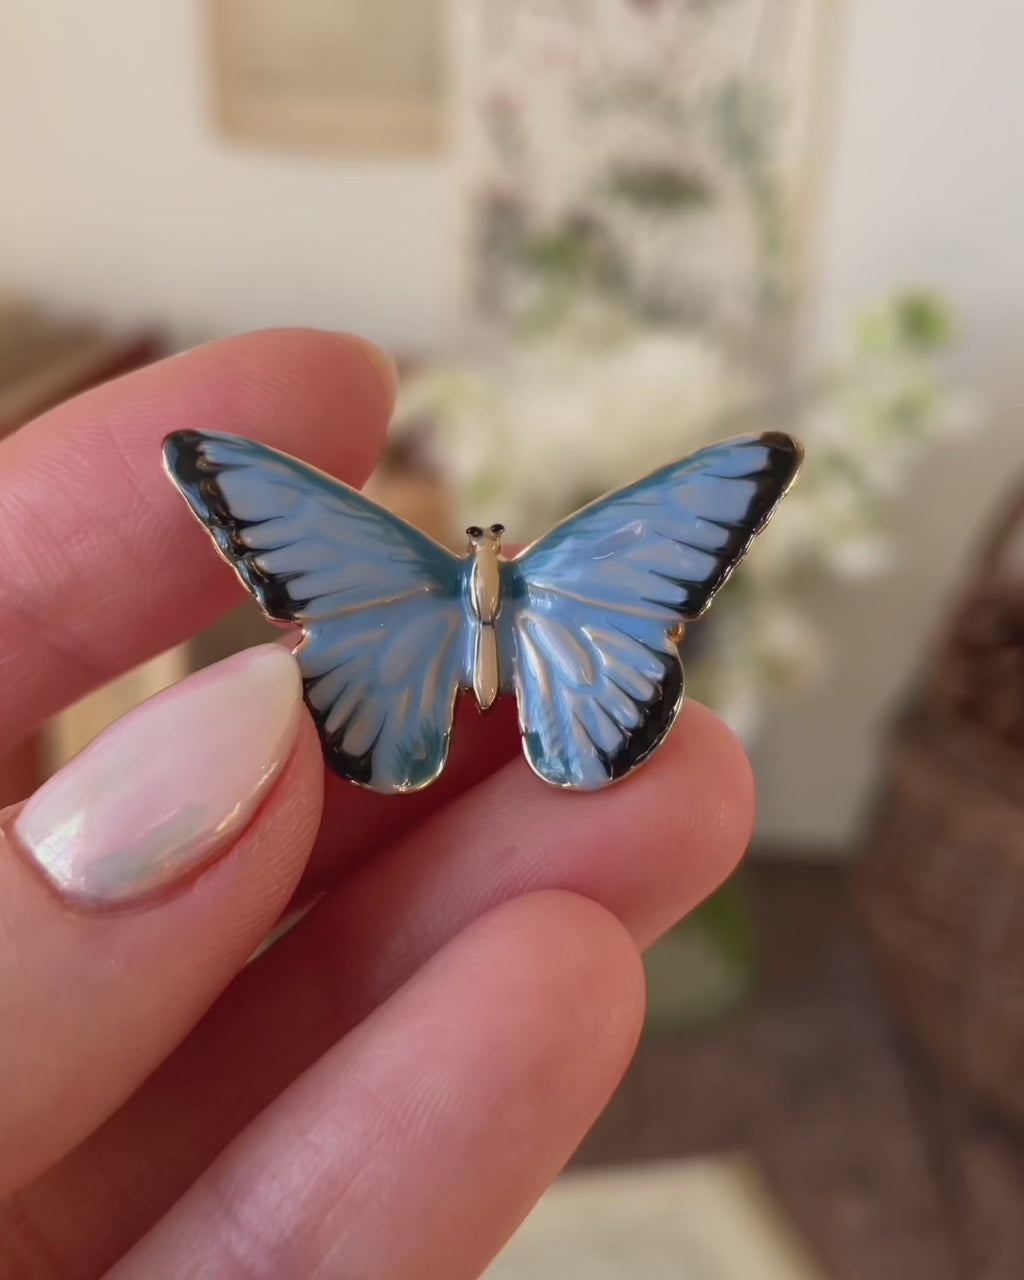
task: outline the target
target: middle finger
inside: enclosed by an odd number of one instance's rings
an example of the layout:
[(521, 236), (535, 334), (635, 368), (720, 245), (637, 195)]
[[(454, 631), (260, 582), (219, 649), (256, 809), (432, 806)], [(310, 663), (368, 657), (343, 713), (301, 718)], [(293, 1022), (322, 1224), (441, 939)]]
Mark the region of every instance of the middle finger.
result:
[(662, 750), (627, 785), (589, 796), (569, 796), (542, 786), (519, 760), (484, 781), (341, 884), (296, 932), (245, 972), (200, 1026), (130, 1102), (77, 1151), (17, 1198), (0, 1225), (26, 1220), (71, 1276), (92, 1276), (113, 1263), (168, 1207), (254, 1115), (468, 922), (505, 899), (536, 890), (559, 887), (591, 897), (619, 916), (642, 946), (695, 905), (728, 874), (746, 846), (752, 818), (751, 776), (742, 749), (710, 711), (689, 703)]

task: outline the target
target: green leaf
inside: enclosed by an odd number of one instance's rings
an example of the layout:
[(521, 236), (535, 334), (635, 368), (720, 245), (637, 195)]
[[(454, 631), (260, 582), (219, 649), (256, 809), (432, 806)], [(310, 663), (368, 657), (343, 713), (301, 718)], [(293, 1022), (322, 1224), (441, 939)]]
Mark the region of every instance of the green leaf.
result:
[(613, 197), (647, 211), (663, 214), (675, 213), (685, 209), (708, 206), (714, 202), (714, 192), (706, 178), (697, 171), (667, 165), (647, 164), (623, 164), (614, 169), (609, 177), (608, 190)]

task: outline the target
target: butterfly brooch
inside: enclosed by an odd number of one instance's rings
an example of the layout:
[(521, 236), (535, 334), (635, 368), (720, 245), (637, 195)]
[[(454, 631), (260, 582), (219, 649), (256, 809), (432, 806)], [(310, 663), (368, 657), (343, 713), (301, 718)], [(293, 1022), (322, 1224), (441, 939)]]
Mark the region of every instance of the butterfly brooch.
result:
[(611, 784), (648, 758), (664, 739), (682, 705), (683, 671), (678, 648), (685, 622), (702, 615), (796, 477), (803, 451), (796, 441), (781, 432), (743, 436), (712, 445), (589, 504), (511, 559), (501, 553), (502, 525), (467, 528), (468, 552), (459, 557), (352, 488), (281, 452), (236, 436), (184, 430), (164, 440), (164, 462), (169, 475), (222, 554), (270, 618), (302, 627), (295, 653), (328, 765), (341, 777), (380, 793), (416, 792), (439, 777), (448, 755), (457, 693), (471, 690), (483, 712), (502, 694), (515, 694), (525, 755), (536, 775), (554, 786), (589, 791)]

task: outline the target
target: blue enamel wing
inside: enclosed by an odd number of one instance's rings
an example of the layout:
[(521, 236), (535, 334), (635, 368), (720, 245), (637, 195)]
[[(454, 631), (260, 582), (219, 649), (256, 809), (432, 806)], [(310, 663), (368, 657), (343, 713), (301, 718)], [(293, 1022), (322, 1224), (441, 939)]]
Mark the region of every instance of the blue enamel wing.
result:
[(780, 432), (739, 437), (704, 448), (584, 507), (511, 560), (501, 554), (502, 525), (468, 528), (468, 554), (457, 556), (355, 490), (272, 448), (227, 435), (180, 430), (163, 443), (168, 473), (225, 558), (270, 618), (302, 627), (296, 654), (327, 762), (339, 776), (387, 795), (419, 790), (439, 777), (448, 755), (457, 693), (471, 690), (484, 711), (502, 694), (515, 694), (526, 760), (544, 781), (560, 787), (594, 791), (620, 778), (646, 759), (662, 743), (682, 704), (683, 672), (678, 647), (684, 623), (704, 612), (796, 477), (802, 452), (797, 442)]

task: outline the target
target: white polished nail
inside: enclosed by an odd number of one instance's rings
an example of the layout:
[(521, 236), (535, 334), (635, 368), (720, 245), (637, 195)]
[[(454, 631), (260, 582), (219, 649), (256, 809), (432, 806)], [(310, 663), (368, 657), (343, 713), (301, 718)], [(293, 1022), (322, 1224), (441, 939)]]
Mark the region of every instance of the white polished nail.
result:
[(301, 679), (296, 661), (284, 646), (267, 644), (241, 652), (156, 695), (113, 724), (45, 784), (24, 806), (13, 825), (15, 840), (65, 898), (83, 905), (121, 906), (156, 896), (187, 880), (222, 854), (249, 824), (292, 751), (302, 714)]

